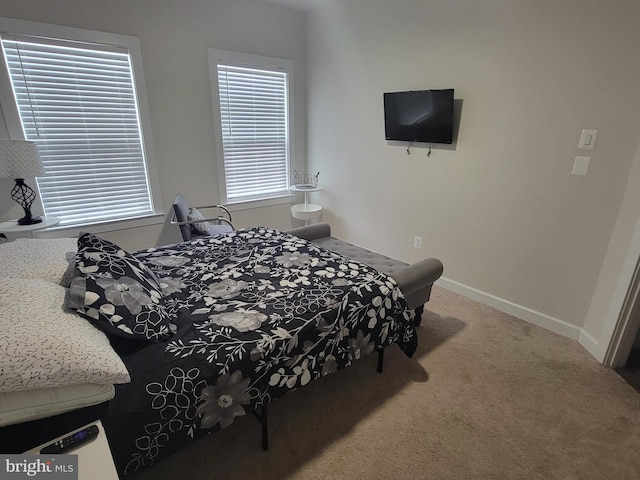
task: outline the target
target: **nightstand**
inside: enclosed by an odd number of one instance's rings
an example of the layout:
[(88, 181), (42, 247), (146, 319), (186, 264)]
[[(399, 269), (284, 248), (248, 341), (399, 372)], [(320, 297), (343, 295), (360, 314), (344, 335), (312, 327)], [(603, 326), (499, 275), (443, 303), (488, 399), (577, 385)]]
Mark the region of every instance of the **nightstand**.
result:
[(294, 218), (306, 221), (321, 217), (322, 206), (310, 203), (309, 204), (307, 194), (311, 192), (316, 192), (322, 190), (320, 187), (314, 187), (308, 188), (291, 186), (289, 191), (300, 193), (304, 193), (304, 203), (291, 206), (292, 215)]
[(98, 436), (93, 440), (68, 453), (78, 456), (78, 480), (118, 480), (118, 477), (106, 436), (105, 431), (99, 420), (93, 423), (69, 432), (61, 437), (55, 438), (45, 444), (36, 447), (24, 453), (33, 454), (39, 454), (41, 448), (49, 444), (85, 428), (90, 425), (96, 425), (99, 430)]
[(56, 225), (60, 223), (60, 219), (58, 217), (46, 216), (42, 216), (42, 222), (30, 225), (19, 225), (17, 220), (13, 220), (0, 222), (0, 233), (6, 235), (11, 239), (28, 237), (26, 238), (33, 238), (36, 231), (45, 229)]

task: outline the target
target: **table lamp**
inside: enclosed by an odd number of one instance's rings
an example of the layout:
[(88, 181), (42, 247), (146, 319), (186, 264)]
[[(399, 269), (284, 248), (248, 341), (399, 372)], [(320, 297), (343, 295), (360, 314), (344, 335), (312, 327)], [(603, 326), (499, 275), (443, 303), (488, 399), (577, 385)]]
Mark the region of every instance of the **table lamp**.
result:
[(17, 221), (19, 225), (30, 225), (42, 222), (42, 218), (31, 215), (31, 206), (36, 197), (35, 191), (24, 183), (24, 178), (42, 176), (46, 174), (40, 158), (36, 144), (33, 142), (22, 140), (3, 140), (0, 140), (0, 177), (5, 178), (14, 178), (16, 183), (11, 192), (11, 198), (19, 204), (24, 210), (25, 215)]

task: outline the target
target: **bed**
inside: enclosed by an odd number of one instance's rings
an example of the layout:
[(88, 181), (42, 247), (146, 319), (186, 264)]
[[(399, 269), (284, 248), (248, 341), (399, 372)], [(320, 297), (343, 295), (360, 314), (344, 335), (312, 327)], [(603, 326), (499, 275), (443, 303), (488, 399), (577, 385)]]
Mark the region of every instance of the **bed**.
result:
[[(48, 279), (67, 292), (65, 314), (80, 320), (109, 341), (125, 369), (115, 366), (112, 372), (95, 374), (90, 383), (115, 384), (115, 393), (102, 420), (119, 474), (124, 478), (150, 466), (203, 435), (230, 426), (238, 416), (253, 412), (262, 422), (264, 448), (267, 408), (269, 402), (322, 376), (351, 365), (358, 358), (396, 344), (410, 357), (418, 346), (413, 314), (394, 279), (364, 264), (349, 259), (306, 240), (271, 228), (254, 227), (212, 237), (129, 253), (92, 233), (79, 236), (74, 272), (69, 264), (64, 279)], [(14, 382), (18, 391), (61, 386), (34, 387), (23, 376)], [(8, 373), (0, 366), (3, 386)]]

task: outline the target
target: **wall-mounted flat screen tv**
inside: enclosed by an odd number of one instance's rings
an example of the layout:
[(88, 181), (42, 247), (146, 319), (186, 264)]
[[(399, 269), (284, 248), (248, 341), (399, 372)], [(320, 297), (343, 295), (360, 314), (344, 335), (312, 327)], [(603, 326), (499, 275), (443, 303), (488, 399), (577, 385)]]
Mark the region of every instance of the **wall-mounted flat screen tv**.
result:
[(451, 144), (453, 140), (454, 94), (454, 89), (441, 89), (439, 90), (427, 90), (384, 93), (385, 135), (387, 140), (418, 142), (440, 143)]

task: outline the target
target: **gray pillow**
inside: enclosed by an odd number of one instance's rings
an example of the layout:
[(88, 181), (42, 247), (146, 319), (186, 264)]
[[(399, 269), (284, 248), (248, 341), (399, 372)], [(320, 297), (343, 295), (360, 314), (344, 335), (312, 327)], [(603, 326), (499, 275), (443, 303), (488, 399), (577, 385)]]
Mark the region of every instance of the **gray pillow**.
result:
[[(199, 235), (210, 235), (209, 227), (209, 223), (205, 221), (190, 224), (192, 234)], [(199, 210), (195, 207), (191, 207), (188, 212), (187, 221), (204, 220), (205, 218)]]

